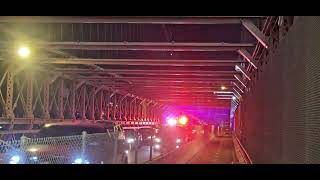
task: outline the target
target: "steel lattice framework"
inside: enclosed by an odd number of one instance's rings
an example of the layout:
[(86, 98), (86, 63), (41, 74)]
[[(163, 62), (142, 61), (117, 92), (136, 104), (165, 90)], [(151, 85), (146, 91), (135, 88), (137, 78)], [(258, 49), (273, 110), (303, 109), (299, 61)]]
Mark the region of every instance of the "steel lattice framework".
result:
[[(211, 106), (220, 106), (237, 105), (243, 93), (250, 90), (259, 59), (267, 54), (274, 41), (281, 36), (269, 36), (274, 27), (284, 28), (293, 17), (285, 16), (239, 16), (221, 17), (213, 16), (195, 17), (191, 16), (185, 17), (107, 17), (103, 16), (95, 17), (54, 17), (42, 16), (16, 17), (1, 16), (0, 21), (0, 44), (2, 51), (0, 58), (1, 67), (0, 92), (0, 105), (1, 123), (6, 123), (12, 125), (21, 123), (40, 124), (48, 121), (109, 119), (122, 123), (132, 125), (147, 125), (159, 123), (162, 112), (172, 104), (185, 104)], [(31, 63), (25, 63), (17, 60), (12, 52), (12, 47), (22, 40), (32, 45), (33, 54)], [(225, 86), (229, 92), (222, 95), (214, 92), (219, 91), (221, 86)], [(232, 95), (238, 98), (232, 100)]]

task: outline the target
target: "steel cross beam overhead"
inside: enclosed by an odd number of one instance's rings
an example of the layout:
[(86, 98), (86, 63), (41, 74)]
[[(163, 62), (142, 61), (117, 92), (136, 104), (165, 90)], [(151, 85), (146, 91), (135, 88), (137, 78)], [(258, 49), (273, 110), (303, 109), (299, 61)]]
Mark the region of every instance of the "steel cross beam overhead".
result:
[(120, 16), (84, 16), (26, 16), (0, 16), (0, 22), (4, 22), (27, 23), (113, 23), (136, 24), (241, 24), (241, 19), (264, 18), (266, 16), (179, 16), (139, 16), (126, 16), (128, 17)]
[(139, 65), (168, 66), (233, 66), (240, 63), (245, 63), (245, 61), (241, 60), (182, 60), (184, 59), (179, 60), (159, 59), (101, 59), (79, 58), (46, 58), (42, 59), (39, 58), (38, 62), (40, 63), (53, 64), (84, 64), (89, 65), (87, 64), (108, 65)]
[[(70, 42), (66, 41), (56, 42), (50, 41), (48, 42), (34, 42), (35, 46), (52, 49), (72, 49), (77, 50), (75, 49), (82, 50), (124, 50), (147, 51), (236, 51), (240, 49), (246, 48), (255, 47), (255, 44), (247, 43), (189, 43), (175, 42), (171, 43), (165, 42)], [(2, 41), (0, 44), (5, 45), (11, 44), (7, 42)]]
[[(26, 122), (33, 123), (38, 122), (71, 120), (92, 121), (99, 119), (110, 119), (114, 121), (129, 122), (147, 122), (158, 123), (164, 111), (170, 111), (169, 105), (200, 105), (229, 107), (237, 102), (232, 99), (239, 98), (252, 86), (248, 83), (255, 82), (250, 66), (256, 70), (261, 67), (257, 56), (272, 48), (269, 30), (273, 25), (273, 18), (262, 16), (179, 16), (174, 17), (162, 16), (157, 17), (151, 16), (139, 17), (95, 16), (89, 17), (77, 16), (31, 16), (27, 17), (7, 16), (1, 16), (0, 21), (2, 40), (0, 44), (1, 51), (0, 64), (0, 91), (0, 120), (10, 124)], [(21, 73), (15, 73), (20, 67), (29, 62), (27, 58), (20, 62), (12, 50), (16, 43), (26, 43), (30, 49), (31, 66), (23, 69)], [(255, 38), (245, 40), (244, 33)], [(267, 28), (261, 29), (260, 24), (269, 24)], [(221, 90), (225, 93), (215, 93)], [(7, 64), (12, 68), (6, 69)], [(254, 47), (257, 49), (251, 54)]]

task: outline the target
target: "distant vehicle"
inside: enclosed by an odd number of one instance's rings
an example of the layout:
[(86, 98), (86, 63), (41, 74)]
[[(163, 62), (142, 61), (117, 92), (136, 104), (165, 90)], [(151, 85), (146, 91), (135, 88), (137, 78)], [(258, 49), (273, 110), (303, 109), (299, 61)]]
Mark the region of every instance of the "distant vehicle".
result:
[(187, 142), (188, 142), (188, 132), (186, 128), (185, 127), (175, 126), (165, 126), (161, 128), (157, 137), (155, 138), (159, 138), (159, 141), (161, 141), (161, 146), (162, 144), (161, 151), (168, 151), (172, 150), (176, 148), (177, 149), (181, 147), (181, 145)]
[(82, 139), (74, 139), (70, 136), (78, 136), (85, 132), (88, 134), (106, 133), (110, 130), (102, 125), (90, 123), (53, 123), (44, 125), (35, 136), (37, 138), (48, 138), (61, 137), (61, 138), (49, 140), (51, 144), (42, 143), (30, 145), (27, 145), (23, 148), (26, 149), (23, 153), (14, 151), (6, 154), (10, 156), (6, 158), (7, 163), (14, 164), (26, 163), (35, 164), (83, 164), (124, 163), (128, 163), (128, 157), (126, 151), (126, 146), (118, 146), (117, 156), (113, 162), (115, 142), (114, 140), (107, 140), (103, 138), (90, 138), (86, 144), (85, 142), (85, 149), (83, 153), (81, 147)]
[(133, 150), (131, 149), (135, 147), (138, 148), (141, 141), (142, 141), (142, 137), (140, 133), (138, 132), (138, 128), (134, 127), (124, 127), (125, 141), (129, 146), (129, 150)]
[(155, 129), (151, 127), (142, 127), (144, 128), (140, 128), (138, 131), (141, 136), (141, 141), (140, 145), (143, 146), (148, 146), (152, 145), (153, 141), (154, 141), (156, 136), (155, 137), (156, 133), (156, 129)]

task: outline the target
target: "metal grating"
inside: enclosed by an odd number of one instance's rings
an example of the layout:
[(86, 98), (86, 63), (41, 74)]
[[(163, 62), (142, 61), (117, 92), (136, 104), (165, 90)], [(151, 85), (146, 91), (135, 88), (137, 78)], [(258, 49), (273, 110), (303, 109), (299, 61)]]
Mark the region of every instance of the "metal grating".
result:
[(268, 59), (265, 59), (266, 64), (257, 68), (263, 71), (258, 74), (258, 80), (251, 91), (244, 98), (240, 106), (241, 125), (237, 131), (241, 141), (248, 151), (253, 163), (320, 163), (320, 113), (319, 109), (320, 105), (320, 65), (319, 60), (320, 56), (319, 45), (320, 40), (319, 31), (320, 17), (298, 17), (295, 23), (286, 36), (280, 43), (277, 49), (270, 53)]

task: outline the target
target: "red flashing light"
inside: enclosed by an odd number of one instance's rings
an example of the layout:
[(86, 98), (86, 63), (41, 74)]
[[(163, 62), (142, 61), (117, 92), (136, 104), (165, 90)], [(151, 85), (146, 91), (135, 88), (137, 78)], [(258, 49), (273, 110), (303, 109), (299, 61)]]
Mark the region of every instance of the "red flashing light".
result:
[(188, 118), (185, 116), (183, 116), (179, 118), (179, 123), (182, 125), (186, 125), (188, 121)]
[(167, 122), (169, 124), (167, 125), (174, 126), (177, 124), (177, 120), (173, 118), (169, 118)]

